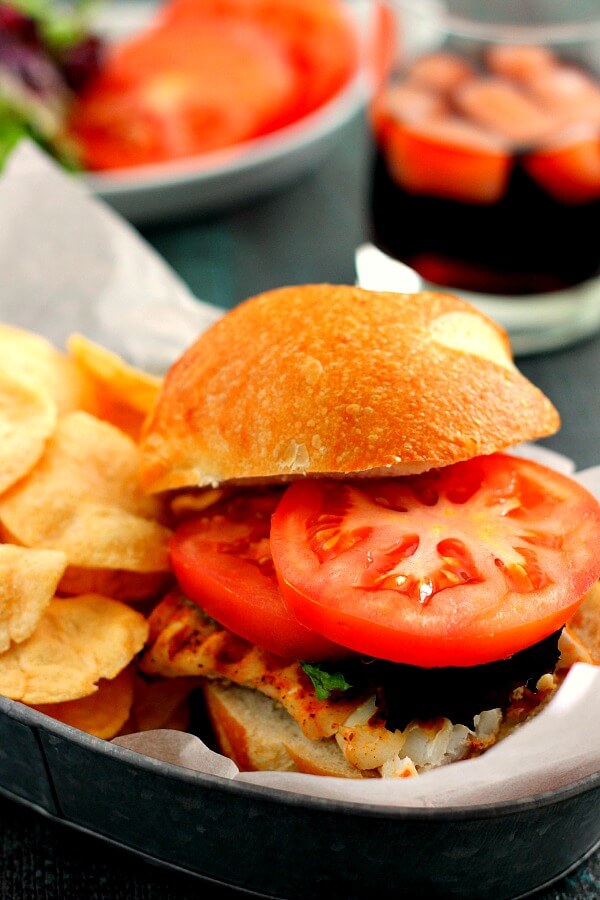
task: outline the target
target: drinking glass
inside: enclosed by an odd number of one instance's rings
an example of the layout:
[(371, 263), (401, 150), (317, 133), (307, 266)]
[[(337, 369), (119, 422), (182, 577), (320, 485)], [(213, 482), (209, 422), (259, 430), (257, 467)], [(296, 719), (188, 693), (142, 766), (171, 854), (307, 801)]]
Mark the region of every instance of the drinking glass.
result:
[[(387, 0), (388, 47), (394, 46), (385, 77), (374, 99), (371, 116), (376, 148), (371, 197), (372, 242), (381, 253), (410, 267), (424, 289), (449, 289), (480, 307), (508, 329), (516, 353), (543, 351), (573, 343), (600, 328), (600, 10), (595, 0), (445, 0)], [(377, 261), (373, 252), (364, 256), (358, 282), (367, 285)]]

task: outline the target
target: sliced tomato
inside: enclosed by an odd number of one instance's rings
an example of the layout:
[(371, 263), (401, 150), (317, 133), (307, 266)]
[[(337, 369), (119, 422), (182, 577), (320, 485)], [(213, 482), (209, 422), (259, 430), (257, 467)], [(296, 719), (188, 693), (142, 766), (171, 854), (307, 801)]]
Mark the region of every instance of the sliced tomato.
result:
[(164, 22), (188, 22), (216, 18), (221, 21), (230, 20), (253, 22), (261, 26), (275, 44), (285, 52), (299, 75), (302, 85), (300, 104), (296, 111), (296, 117), (304, 115), (330, 99), (348, 80), (357, 67), (358, 53), (356, 36), (347, 10), (341, 0), (172, 0), (162, 11)]
[(287, 122), (292, 108), (296, 106), (299, 87), (298, 76), (284, 54), (260, 28), (249, 23), (207, 22), (156, 29), (120, 46), (108, 61), (105, 69), (75, 104), (71, 120), (71, 130), (82, 146), (86, 165), (94, 169), (116, 168), (180, 158), (223, 148), (270, 131)]
[(313, 661), (347, 655), (346, 651), (301, 625), (289, 611), (280, 594), (270, 553), (269, 536), (271, 517), (281, 496), (281, 491), (264, 491), (237, 495), (217, 503), (204, 514), (185, 523), (176, 530), (170, 545), (172, 565), (180, 586), (188, 597), (193, 600), (210, 616), (239, 636), (281, 657)]
[(408, 478), (343, 483), (338, 481), (309, 481), (293, 483), (287, 490), (272, 520), (271, 548), (283, 596), (299, 620), (308, 627), (362, 654), (425, 667), (475, 665), (506, 658), (560, 629), (577, 608), (583, 596), (600, 574), (600, 505), (574, 481), (529, 461), (496, 454)]

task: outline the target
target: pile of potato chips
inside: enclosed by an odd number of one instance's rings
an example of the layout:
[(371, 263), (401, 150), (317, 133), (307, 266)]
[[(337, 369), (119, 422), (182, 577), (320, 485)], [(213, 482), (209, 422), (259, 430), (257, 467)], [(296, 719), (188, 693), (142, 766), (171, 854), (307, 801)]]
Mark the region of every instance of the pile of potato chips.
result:
[(161, 501), (142, 494), (138, 484), (137, 442), (143, 421), (160, 387), (160, 380), (127, 366), (120, 358), (80, 336), (72, 336), (65, 355), (41, 337), (0, 324), (0, 694), (36, 708), (64, 722), (103, 738), (151, 728), (186, 728), (189, 721), (188, 696), (198, 683), (194, 678), (148, 681), (136, 671), (135, 661), (148, 636), (148, 624), (142, 611), (168, 587), (169, 578), (167, 543), (170, 533)]

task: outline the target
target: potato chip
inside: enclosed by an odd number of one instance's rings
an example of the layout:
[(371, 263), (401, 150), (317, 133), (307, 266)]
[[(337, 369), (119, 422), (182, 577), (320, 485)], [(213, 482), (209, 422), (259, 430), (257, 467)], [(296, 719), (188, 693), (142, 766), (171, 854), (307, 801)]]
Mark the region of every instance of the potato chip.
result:
[(0, 372), (0, 493), (3, 493), (30, 472), (43, 455), (48, 440), (54, 431), (56, 423), (56, 407), (46, 394), (38, 392), (27, 384)]
[(122, 358), (103, 347), (78, 334), (72, 334), (68, 341), (68, 350), (73, 359), (96, 384), (99, 405), (97, 414), (137, 440), (140, 434), (145, 417), (154, 404), (157, 395), (163, 380), (128, 365)]
[(129, 717), (134, 695), (134, 675), (132, 669), (128, 667), (112, 680), (101, 680), (95, 693), (84, 698), (59, 703), (43, 704), (32, 707), (41, 712), (66, 724), (103, 739), (111, 739), (117, 735)]
[[(184, 732), (189, 730), (191, 719), (191, 713), (188, 700), (186, 698), (180, 706), (175, 709), (168, 719), (161, 723), (159, 729), (180, 731)], [(155, 726), (151, 728), (139, 726), (139, 723), (130, 717), (121, 728), (117, 736), (125, 736), (144, 731), (154, 730)]]
[(155, 597), (164, 592), (170, 575), (164, 571), (136, 572), (120, 570), (86, 569), (75, 566), (68, 566), (58, 586), (57, 593), (74, 596), (89, 593), (95, 593), (109, 596), (116, 600), (139, 601)]
[[(171, 727), (170, 722), (180, 723), (185, 722), (189, 723), (189, 707), (187, 702), (190, 695), (202, 682), (201, 678), (185, 677), (147, 682), (138, 676), (135, 687), (134, 700), (128, 725), (130, 733)], [(186, 730), (178, 727), (173, 730)]]
[(97, 417), (109, 423), (125, 433), (133, 440), (137, 443), (139, 443), (145, 418), (145, 415), (132, 408), (113, 402), (108, 395), (99, 395)]
[(23, 643), (15, 644), (0, 657), (0, 694), (30, 705), (57, 703), (81, 698), (97, 692), (100, 679), (112, 679), (127, 666), (144, 645), (148, 631), (147, 622), (141, 615), (123, 603), (96, 594), (70, 599), (54, 599), (43, 614), (34, 633)]
[(96, 412), (96, 390), (93, 380), (67, 356), (56, 349), (46, 340), (40, 336), (0, 323), (0, 358), (2, 371), (28, 384), (38, 392), (47, 395), (56, 405), (59, 416), (78, 409)]
[(78, 334), (74, 334), (69, 337), (67, 345), (70, 354), (104, 389), (118, 403), (137, 410), (145, 415), (153, 406), (162, 383), (162, 378), (146, 373), (127, 364), (122, 358), (103, 347)]
[(44, 611), (53, 598), (59, 581), (66, 567), (66, 558), (63, 553), (49, 550), (34, 550), (7, 544), (0, 544), (0, 653), (4, 653), (12, 642), (19, 643), (25, 640), (33, 633)]
[(147, 518), (158, 518), (162, 510), (161, 503), (141, 492), (138, 476), (138, 451), (133, 441), (113, 426), (84, 412), (74, 412), (63, 417), (58, 424), (55, 434), (33, 478), (29, 480), (23, 493), (33, 492), (51, 497), (61, 494), (79, 502), (87, 501), (117, 506), (126, 511)]
[[(167, 544), (171, 532), (156, 522), (132, 515), (118, 508), (97, 504), (83, 503), (78, 506), (67, 500), (59, 499), (45, 509), (22, 505), (17, 510), (12, 503), (4, 521), (9, 521), (10, 529), (4, 526), (3, 533), (7, 539), (22, 542), (25, 546), (58, 550), (66, 554), (68, 563), (82, 569), (108, 569), (147, 573), (166, 572), (169, 567)], [(0, 500), (0, 517), (4, 517), (4, 505)], [(36, 518), (27, 519), (28, 513)]]
[(63, 416), (42, 458), (31, 474), (0, 501), (0, 520), (9, 539), (25, 546), (62, 550), (67, 556), (69, 565), (85, 568), (116, 569), (139, 572), (160, 572), (168, 568), (166, 543), (171, 532), (155, 521), (163, 510), (160, 502), (141, 493), (137, 476), (137, 450), (133, 441), (114, 427), (83, 412), (76, 412)]
[(189, 731), (191, 720), (191, 713), (188, 699), (186, 700), (176, 709), (165, 723), (161, 726), (163, 729), (181, 731)]

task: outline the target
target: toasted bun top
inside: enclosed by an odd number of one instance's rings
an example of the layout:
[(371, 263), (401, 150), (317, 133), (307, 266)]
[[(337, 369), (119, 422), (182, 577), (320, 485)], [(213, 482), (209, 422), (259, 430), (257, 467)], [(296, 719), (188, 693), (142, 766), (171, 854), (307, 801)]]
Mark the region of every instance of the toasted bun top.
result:
[(405, 475), (491, 453), (517, 443), (552, 433), (559, 427), (559, 416), (549, 400), (514, 368), (507, 337), (502, 329), (467, 303), (449, 295), (435, 293), (403, 294), (372, 292), (345, 286), (315, 285), (277, 289), (246, 301), (201, 335), (169, 372), (142, 439), (142, 483), (151, 492), (184, 487), (214, 485), (225, 481), (284, 480), (303, 475)]

